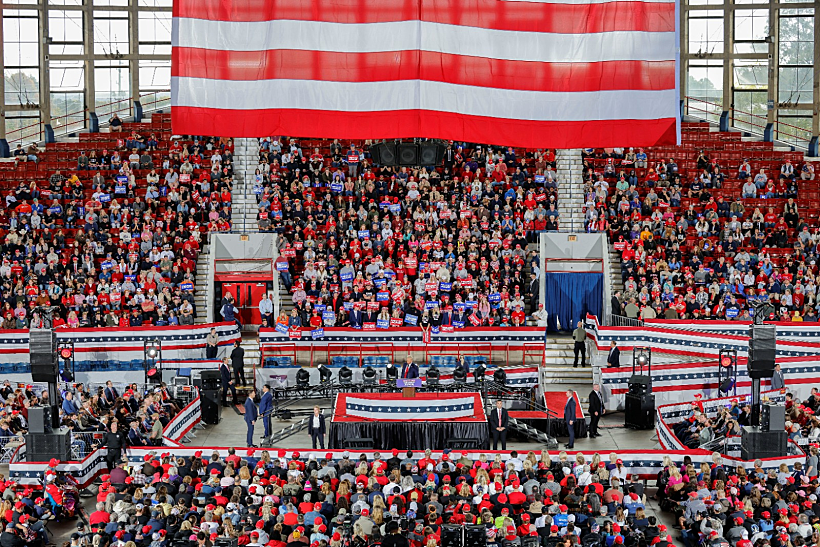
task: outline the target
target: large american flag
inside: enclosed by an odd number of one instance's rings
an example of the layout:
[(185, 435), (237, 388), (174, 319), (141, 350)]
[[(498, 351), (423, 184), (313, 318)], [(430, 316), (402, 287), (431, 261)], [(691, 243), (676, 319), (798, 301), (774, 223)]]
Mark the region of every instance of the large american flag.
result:
[(175, 133), (252, 137), (271, 135), (332, 136), (351, 139), (426, 137), (530, 147), (639, 146), (676, 142), (679, 112), (676, 3), (663, 0), (331, 0), (176, 0), (173, 9), (172, 118)]

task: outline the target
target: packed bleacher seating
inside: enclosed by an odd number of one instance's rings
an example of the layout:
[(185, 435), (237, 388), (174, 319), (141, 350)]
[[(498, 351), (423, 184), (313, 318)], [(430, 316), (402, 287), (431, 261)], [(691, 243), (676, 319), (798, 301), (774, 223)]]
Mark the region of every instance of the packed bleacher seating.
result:
[[(559, 220), (554, 152), (450, 144), (444, 154), (444, 167), (393, 168), (370, 164), (369, 153), (354, 144), (344, 148), (338, 141), (264, 139), (260, 141), (259, 163), (253, 183), (258, 203), (260, 229), (277, 231), (281, 236), (277, 267), (297, 309), (291, 317), (285, 314), (274, 320), (286, 326), (359, 326), (380, 321), (428, 326), (512, 326), (525, 324), (528, 315), (539, 321), (544, 312), (536, 309), (539, 271), (537, 251), (528, 248), (541, 231), (557, 230)], [(425, 307), (425, 300), (441, 301), (441, 306)]]
[(37, 306), (57, 306), (53, 324), (61, 328), (193, 324), (196, 311), (193, 298), (197, 257), (209, 232), (230, 230), (233, 144), (231, 139), (171, 140), (170, 115), (156, 113), (148, 123), (119, 123), (117, 132), (80, 134), (79, 142), (52, 143), (11, 163), (0, 163), (0, 176), (5, 200), (0, 209), (0, 233), (3, 239), (3, 261), (0, 270), (3, 285), (2, 328), (11, 329), (43, 325)]
[(587, 231), (606, 232), (616, 250), (621, 253), (624, 289), (613, 312), (630, 318), (751, 319), (751, 301), (763, 299), (772, 303), (780, 320), (817, 321), (817, 273), (820, 206), (820, 194), (814, 174), (819, 165), (805, 160), (801, 152), (776, 151), (770, 142), (742, 142), (740, 134), (711, 132), (708, 124), (684, 124), (681, 146), (642, 150), (605, 149), (585, 150), (585, 215)]

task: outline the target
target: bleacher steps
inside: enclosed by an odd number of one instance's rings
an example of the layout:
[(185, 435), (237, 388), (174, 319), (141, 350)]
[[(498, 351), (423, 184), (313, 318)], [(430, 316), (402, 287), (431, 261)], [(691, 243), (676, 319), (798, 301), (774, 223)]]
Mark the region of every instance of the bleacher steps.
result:
[(208, 282), (210, 274), (209, 263), (210, 245), (202, 245), (201, 252), (197, 258), (194, 299), (195, 311), (195, 324), (203, 324), (207, 322), (207, 307), (211, 297), (207, 293)]
[(560, 232), (584, 232), (584, 216), (583, 207), (584, 203), (583, 162), (580, 149), (556, 150), (556, 172), (558, 187), (558, 209), (560, 213), (558, 228)]

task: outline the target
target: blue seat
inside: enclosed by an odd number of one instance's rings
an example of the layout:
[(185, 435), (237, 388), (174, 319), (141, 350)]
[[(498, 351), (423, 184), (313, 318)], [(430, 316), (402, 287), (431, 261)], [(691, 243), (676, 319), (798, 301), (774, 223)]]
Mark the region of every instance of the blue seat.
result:
[(391, 360), (387, 356), (363, 356), (363, 366), (372, 366), (376, 367), (387, 366)]
[(186, 367), (184, 368), (179, 368), (177, 372), (177, 376), (186, 377), (190, 377), (191, 375), (191, 369), (190, 367)]

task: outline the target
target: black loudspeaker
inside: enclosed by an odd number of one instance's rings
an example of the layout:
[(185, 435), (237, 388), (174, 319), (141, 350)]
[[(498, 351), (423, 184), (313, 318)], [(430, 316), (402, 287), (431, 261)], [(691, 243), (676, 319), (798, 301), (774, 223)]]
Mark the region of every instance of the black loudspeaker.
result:
[(221, 383), (221, 372), (218, 370), (202, 370), (200, 374), (199, 378), (194, 378), (194, 385), (202, 389), (207, 389), (218, 390), (222, 388)]
[(219, 424), (221, 417), (221, 406), (220, 401), (221, 395), (219, 389), (201, 389), (200, 394), (201, 416), (204, 423), (212, 425), (216, 425)]
[(774, 372), (776, 349), (776, 327), (773, 325), (753, 325), (749, 327), (749, 339), (747, 369), (751, 379), (771, 378)]
[(400, 143), (398, 146), (398, 164), (402, 166), (414, 166), (419, 165), (419, 150), (418, 145), (411, 143)]
[(380, 143), (375, 145), (370, 146), (368, 150), (370, 153), (373, 164), (389, 166), (398, 165), (395, 143)]
[(760, 427), (761, 431), (780, 431), (785, 430), (785, 405), (769, 404), (761, 404)]
[(37, 407), (31, 407), (28, 412), (29, 433), (52, 433), (54, 428), (53, 419), (54, 416), (59, 414), (58, 411), (50, 406), (39, 406)]
[(651, 378), (646, 375), (633, 374), (628, 381), (629, 393), (636, 394), (648, 394), (652, 392), (652, 385)]
[(26, 461), (31, 462), (47, 462), (52, 458), (56, 458), (62, 461), (68, 461), (72, 459), (70, 450), (71, 442), (70, 432), (66, 432), (47, 433), (30, 433), (25, 435), (26, 457)]
[(781, 457), (787, 455), (787, 433), (782, 429), (774, 431), (763, 431), (760, 427), (748, 426), (742, 427), (741, 442), (741, 459), (749, 461), (759, 459)]
[(625, 397), (625, 427), (638, 430), (653, 429), (655, 425), (655, 396), (648, 393), (636, 393), (628, 392)]
[(58, 369), (57, 342), (56, 333), (50, 329), (31, 329), (29, 336), (30, 360), (32, 380), (35, 382), (58, 382)]
[(432, 142), (424, 142), (419, 145), (419, 165), (426, 166), (432, 166), (440, 164), (443, 158), (444, 148), (443, 144)]

